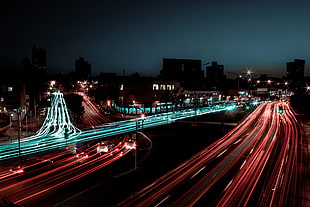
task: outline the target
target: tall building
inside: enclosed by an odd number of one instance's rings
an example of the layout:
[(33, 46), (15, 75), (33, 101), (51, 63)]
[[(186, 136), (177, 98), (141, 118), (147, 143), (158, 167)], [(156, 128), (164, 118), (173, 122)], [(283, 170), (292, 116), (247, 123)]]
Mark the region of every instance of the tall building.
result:
[(75, 73), (78, 79), (83, 80), (87, 80), (91, 75), (91, 64), (86, 61), (85, 61), (83, 57), (80, 57), (79, 59), (75, 61)]
[(206, 67), (206, 86), (208, 90), (222, 90), (224, 86), (225, 75), (224, 74), (224, 65), (218, 65), (218, 63), (216, 62), (212, 62), (211, 65)]
[(21, 90), (20, 107), (24, 109), (31, 114), (37, 116), (37, 108), (43, 99), (46, 94), (46, 86), (45, 82), (46, 78), (47, 60), (46, 49), (42, 48), (37, 48), (35, 44), (32, 48), (32, 54), (31, 61), (27, 58), (23, 58), (21, 64), (21, 85), (22, 83)]
[(299, 59), (295, 59), (294, 62), (287, 62), (287, 79), (290, 84), (292, 89), (296, 90), (301, 87), (304, 83), (304, 76), (305, 60)]
[(161, 75), (162, 79), (167, 80), (179, 81), (180, 82), (180, 86), (188, 90), (202, 90), (203, 87), (204, 73), (201, 69), (201, 60), (189, 59), (181, 59), (167, 58), (163, 58), (163, 67), (161, 71)]
[(44, 76), (46, 73), (47, 62), (46, 55), (46, 50), (42, 48), (38, 48), (34, 45), (32, 49), (32, 67), (33, 71), (36, 75), (38, 77)]

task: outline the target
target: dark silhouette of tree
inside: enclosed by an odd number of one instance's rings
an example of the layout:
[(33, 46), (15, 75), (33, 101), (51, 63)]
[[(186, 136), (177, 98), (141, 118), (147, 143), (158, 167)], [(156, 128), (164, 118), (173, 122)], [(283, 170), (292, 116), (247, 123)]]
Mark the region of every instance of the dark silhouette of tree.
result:
[(296, 111), (301, 114), (309, 116), (310, 114), (310, 110), (308, 106), (309, 106), (310, 102), (310, 96), (306, 94), (302, 94), (304, 95), (295, 95), (290, 97), (290, 102), (295, 111)]
[(67, 106), (70, 112), (70, 114), (73, 119), (75, 123), (82, 123), (82, 117), (84, 113), (84, 106), (83, 108), (82, 103), (83, 99), (82, 96), (81, 96), (77, 94), (69, 94), (65, 95), (65, 98)]

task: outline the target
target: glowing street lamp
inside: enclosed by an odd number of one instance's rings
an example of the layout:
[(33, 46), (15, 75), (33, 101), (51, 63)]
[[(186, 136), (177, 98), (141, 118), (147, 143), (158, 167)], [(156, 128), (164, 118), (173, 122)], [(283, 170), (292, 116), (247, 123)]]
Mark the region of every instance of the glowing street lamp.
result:
[(251, 70), (249, 68), (247, 71), (247, 75), (250, 76), (251, 74)]
[(310, 87), (306, 82), (306, 92), (309, 92), (310, 91)]
[(253, 72), (252, 73), (252, 68), (248, 68), (246, 72), (247, 78), (250, 79), (251, 79), (252, 74)]

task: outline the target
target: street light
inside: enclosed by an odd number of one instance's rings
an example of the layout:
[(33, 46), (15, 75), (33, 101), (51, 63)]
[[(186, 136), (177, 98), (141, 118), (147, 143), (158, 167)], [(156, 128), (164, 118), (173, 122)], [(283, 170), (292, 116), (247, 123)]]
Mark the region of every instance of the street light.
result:
[(247, 76), (251, 77), (252, 72), (252, 68), (248, 68), (246, 73), (247, 75)]
[(247, 68), (246, 74), (248, 81), (248, 95), (250, 95), (250, 84), (252, 76), (252, 72), (253, 74), (252, 69), (253, 68)]

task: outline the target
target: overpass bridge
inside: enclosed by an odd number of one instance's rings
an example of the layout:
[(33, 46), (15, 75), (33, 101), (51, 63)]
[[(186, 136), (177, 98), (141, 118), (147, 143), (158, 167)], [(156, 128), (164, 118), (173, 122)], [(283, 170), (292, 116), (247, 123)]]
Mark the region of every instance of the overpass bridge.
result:
[(12, 158), (46, 151), (54, 149), (58, 149), (65, 148), (70, 143), (81, 143), (81, 142), (93, 140), (140, 130), (144, 128), (149, 128), (172, 123), (177, 120), (223, 111), (227, 111), (236, 109), (236, 104), (230, 103), (223, 103), (206, 107), (193, 109), (187, 109), (153, 115), (145, 117), (141, 117), (102, 125), (88, 130), (81, 130), (74, 126), (70, 119), (67, 106), (63, 95), (60, 91), (52, 93), (51, 107), (48, 108), (47, 116), (40, 129), (36, 133), (35, 135), (23, 138), (17, 141), (0, 145), (0, 160), (4, 160)]

